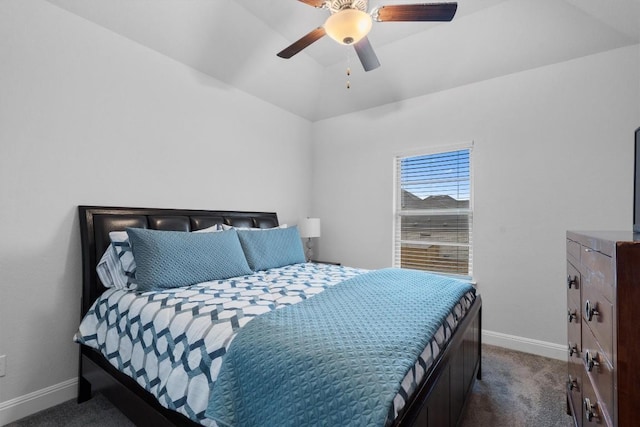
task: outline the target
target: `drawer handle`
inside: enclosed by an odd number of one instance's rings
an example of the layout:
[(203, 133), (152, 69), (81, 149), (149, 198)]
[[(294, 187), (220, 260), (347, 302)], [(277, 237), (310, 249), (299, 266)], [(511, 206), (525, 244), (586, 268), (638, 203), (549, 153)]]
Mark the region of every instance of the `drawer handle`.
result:
[(588, 321), (592, 321), (593, 317), (593, 316), (597, 316), (601, 313), (597, 310), (597, 302), (595, 305), (588, 300), (586, 300), (584, 309), (585, 313), (585, 317), (586, 317)]
[(593, 352), (589, 350), (586, 350), (585, 353), (584, 359), (586, 366), (587, 371), (591, 372), (594, 367), (600, 366), (600, 364), (598, 360), (598, 354), (597, 352)]
[(577, 322), (577, 311), (568, 309), (567, 311), (567, 315), (568, 321), (570, 324), (572, 320), (576, 320), (576, 324)]
[(575, 354), (578, 355), (579, 353), (577, 346), (577, 344), (572, 344), (570, 341), (569, 344), (569, 348), (568, 346), (569, 352), (569, 357), (571, 357)]
[(576, 289), (577, 289), (577, 276), (575, 276), (567, 275), (567, 285), (570, 290), (572, 286)]
[(574, 378), (570, 375), (569, 374), (568, 386), (569, 390), (579, 389), (578, 388), (578, 383), (576, 378)]
[(589, 422), (593, 420), (594, 417), (597, 417), (597, 405), (591, 403), (590, 399), (588, 398), (584, 398), (584, 408), (586, 417)]

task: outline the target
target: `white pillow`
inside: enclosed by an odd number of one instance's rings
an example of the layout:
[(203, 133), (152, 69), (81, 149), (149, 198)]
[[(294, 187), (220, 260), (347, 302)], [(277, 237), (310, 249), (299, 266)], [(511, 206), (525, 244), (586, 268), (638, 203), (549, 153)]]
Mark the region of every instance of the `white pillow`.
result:
[(240, 227), (236, 227), (224, 224), (221, 224), (223, 230), (228, 230), (232, 229), (241, 230), (250, 230), (254, 231), (269, 230), (275, 228), (286, 228), (289, 226), (286, 224), (282, 224), (276, 227), (270, 228), (260, 228)]
[(134, 282), (136, 266), (127, 233), (124, 231), (114, 231), (109, 233), (111, 243), (103, 255), (96, 268), (97, 273), (101, 281), (105, 287), (113, 287), (119, 289), (135, 289), (136, 287)]
[(211, 232), (215, 232), (222, 231), (222, 227), (221, 229), (218, 224), (215, 224), (215, 225), (202, 229), (196, 230), (192, 232), (198, 233)]

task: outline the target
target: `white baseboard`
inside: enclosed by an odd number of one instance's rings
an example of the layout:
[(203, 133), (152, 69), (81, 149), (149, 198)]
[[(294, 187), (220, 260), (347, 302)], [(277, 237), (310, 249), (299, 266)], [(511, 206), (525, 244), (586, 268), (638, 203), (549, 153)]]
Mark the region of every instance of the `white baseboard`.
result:
[(43, 410), (67, 401), (77, 396), (78, 379), (74, 378), (63, 382), (4, 402), (0, 402), (0, 427)]
[(552, 343), (516, 336), (490, 331), (482, 330), (482, 343), (507, 348), (513, 350), (529, 353), (560, 360), (566, 361), (568, 357), (568, 350), (566, 345)]

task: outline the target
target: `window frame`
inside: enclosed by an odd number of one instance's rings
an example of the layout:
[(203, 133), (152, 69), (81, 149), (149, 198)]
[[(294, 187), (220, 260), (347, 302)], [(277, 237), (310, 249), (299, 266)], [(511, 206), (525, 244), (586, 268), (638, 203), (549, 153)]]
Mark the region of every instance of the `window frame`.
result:
[[(448, 272), (431, 270), (422, 270), (427, 272), (460, 278), (473, 281), (473, 235), (474, 213), (474, 157), (473, 152), (474, 144), (472, 140), (471, 142), (429, 147), (395, 153), (393, 160), (393, 204), (392, 214), (393, 218), (392, 243), (392, 265), (397, 268), (401, 268), (401, 255), (400, 251), (402, 246), (401, 223), (402, 200), (401, 175), (401, 161), (407, 158), (449, 153), (464, 150), (469, 150), (469, 208), (458, 208), (446, 209), (447, 212), (454, 211), (466, 213), (469, 217), (468, 244), (469, 253), (468, 266), (468, 274), (460, 274)], [(421, 209), (403, 210), (403, 214), (421, 212)], [(432, 210), (427, 216), (438, 214), (443, 212)], [(466, 246), (458, 243), (451, 246)], [(444, 242), (433, 242), (440, 245)]]

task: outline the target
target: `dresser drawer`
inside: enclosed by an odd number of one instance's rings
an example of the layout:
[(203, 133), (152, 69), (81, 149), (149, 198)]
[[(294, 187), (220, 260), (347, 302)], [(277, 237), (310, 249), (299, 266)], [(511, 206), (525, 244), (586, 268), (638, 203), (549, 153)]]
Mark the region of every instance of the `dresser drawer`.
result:
[(601, 409), (601, 403), (598, 399), (596, 394), (588, 378), (584, 378), (582, 385), (582, 426), (584, 427), (605, 426), (609, 426), (603, 416)]
[(612, 362), (613, 336), (613, 306), (598, 292), (594, 289), (584, 285), (582, 292), (582, 311), (581, 311), (583, 323), (582, 340), (583, 343), (582, 348), (584, 350), (586, 332), (590, 329), (604, 352), (607, 359)]
[(569, 360), (576, 358), (579, 362), (581, 359), (582, 338), (581, 335), (581, 324), (582, 314), (580, 308), (580, 306), (571, 299), (568, 300), (567, 317), (568, 344)]
[(567, 389), (569, 409), (574, 417), (575, 420), (578, 427), (582, 427), (582, 409), (583, 405), (582, 394), (582, 374), (583, 368), (582, 363), (571, 363), (570, 359), (567, 383)]
[(585, 371), (583, 375), (583, 383), (590, 382), (598, 394), (600, 402), (600, 410), (602, 418), (611, 419), (610, 414), (613, 414), (613, 370), (609, 360), (603, 357), (602, 350), (592, 333), (588, 328), (584, 328), (583, 333), (582, 357)]
[(614, 280), (612, 260), (608, 255), (586, 248), (581, 253), (581, 264), (586, 267), (586, 273), (583, 279), (585, 287), (591, 287), (596, 289), (611, 303), (615, 302)]
[(576, 305), (580, 305), (580, 297), (581, 279), (580, 274), (576, 267), (569, 262), (567, 262), (567, 288), (568, 304), (570, 300), (576, 304)]
[[(569, 358), (574, 357), (580, 358), (581, 356), (582, 343), (581, 336), (581, 329), (579, 321), (572, 320), (568, 322), (568, 344)], [(578, 311), (578, 313), (578, 319), (580, 316)]]
[(580, 261), (581, 250), (581, 246), (578, 242), (568, 239), (567, 240), (567, 254), (569, 259), (571, 259), (575, 260), (575, 262), (579, 263)]

